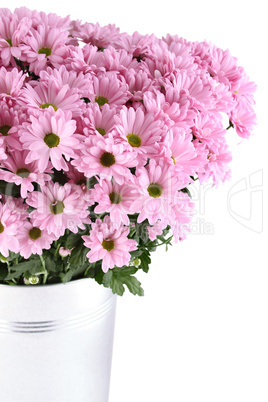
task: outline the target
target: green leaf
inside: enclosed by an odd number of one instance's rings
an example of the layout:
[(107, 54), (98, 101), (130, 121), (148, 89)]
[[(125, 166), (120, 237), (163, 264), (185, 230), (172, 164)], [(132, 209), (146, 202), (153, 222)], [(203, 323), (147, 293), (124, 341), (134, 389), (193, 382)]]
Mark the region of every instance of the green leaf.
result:
[(0, 281), (4, 281), (6, 278), (8, 274), (8, 269), (6, 264), (0, 263)]
[[(192, 197), (190, 191), (187, 187), (184, 188), (180, 190), (180, 191), (187, 194), (191, 199)], [(195, 180), (194, 177), (193, 180)]]
[(9, 183), (3, 180), (0, 180), (0, 193), (8, 196), (12, 196), (17, 198), (20, 197), (20, 186), (18, 186), (14, 183)]
[(138, 258), (141, 260), (140, 268), (146, 273), (148, 273), (150, 264), (151, 264), (151, 260), (150, 253), (146, 248), (142, 253), (143, 254), (140, 254)]
[(86, 254), (88, 253), (89, 249), (84, 246), (84, 243), (82, 239), (80, 239), (80, 241), (72, 251), (70, 256), (69, 261), (70, 265), (77, 267), (84, 264), (86, 260)]
[(5, 280), (9, 280), (18, 278), (23, 274), (28, 271), (32, 273), (32, 274), (36, 274), (38, 271), (39, 273), (42, 268), (41, 262), (38, 256), (33, 258), (12, 266), (10, 269), (15, 272), (9, 273)]
[(115, 268), (111, 269), (106, 273), (104, 274), (103, 279), (103, 285), (112, 289), (113, 293), (122, 296), (125, 291), (125, 285), (132, 294), (142, 296), (144, 295), (144, 291), (141, 287), (141, 283), (137, 279), (137, 278), (133, 276), (137, 271), (138, 269), (134, 267), (125, 267), (120, 268)]

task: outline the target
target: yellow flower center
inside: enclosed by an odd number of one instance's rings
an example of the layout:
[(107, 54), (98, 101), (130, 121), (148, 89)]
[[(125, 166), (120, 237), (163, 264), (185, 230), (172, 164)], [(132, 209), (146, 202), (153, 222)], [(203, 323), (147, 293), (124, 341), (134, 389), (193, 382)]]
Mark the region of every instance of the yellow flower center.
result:
[(8, 125), (4, 125), (0, 127), (0, 132), (3, 136), (7, 136), (9, 131), (11, 128), (12, 127)]
[(54, 215), (59, 214), (63, 212), (65, 207), (62, 201), (56, 201), (50, 205), (50, 210)]
[(163, 188), (158, 184), (156, 183), (152, 183), (148, 186), (147, 190), (150, 196), (154, 198), (157, 198), (161, 196), (163, 192)]
[(104, 167), (108, 167), (112, 166), (115, 162), (115, 158), (113, 154), (108, 152), (104, 152), (100, 158), (100, 162)]
[(120, 194), (119, 193), (111, 192), (109, 195), (110, 200), (112, 204), (119, 204), (122, 200), (122, 198)]
[(129, 144), (133, 147), (140, 147), (141, 143), (141, 139), (138, 135), (132, 134), (128, 134), (127, 137)]
[(41, 231), (38, 227), (32, 227), (34, 228), (30, 229), (29, 233), (29, 237), (33, 240), (36, 240), (41, 237), (42, 232)]
[(49, 133), (45, 135), (44, 140), (44, 141), (49, 148), (57, 147), (60, 142), (60, 137), (53, 133)]
[(38, 54), (45, 54), (46, 57), (50, 56), (52, 52), (53, 51), (49, 48), (47, 47), (43, 47), (38, 50)]
[(114, 249), (115, 245), (114, 246), (114, 241), (112, 240), (106, 240), (104, 239), (102, 243), (102, 246), (105, 250), (110, 251)]
[(28, 169), (24, 168), (20, 168), (16, 171), (16, 175), (17, 175), (23, 178), (27, 178), (30, 174), (31, 173)]
[(95, 102), (98, 103), (98, 104), (100, 107), (107, 103), (108, 103), (108, 99), (104, 97), (100, 96), (98, 96), (95, 98)]

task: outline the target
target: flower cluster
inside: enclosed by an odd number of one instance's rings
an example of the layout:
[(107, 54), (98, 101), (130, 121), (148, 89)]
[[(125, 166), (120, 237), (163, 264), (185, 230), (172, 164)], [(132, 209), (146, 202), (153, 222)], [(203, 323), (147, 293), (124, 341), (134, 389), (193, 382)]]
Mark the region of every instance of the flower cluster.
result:
[[(216, 185), (230, 177), (229, 163), (232, 157), (226, 141), (227, 130), (232, 127), (241, 138), (249, 138), (256, 119), (253, 108), (255, 85), (228, 50), (222, 50), (207, 42), (189, 42), (177, 36), (168, 35), (161, 39), (151, 35), (121, 33), (115, 25), (100, 26), (31, 10), (21, 7), (12, 12), (5, 8), (0, 9), (0, 179), (1, 183), (0, 222), (0, 249), (2, 265), (8, 263), (9, 275), (5, 276), (0, 267), (0, 280), (15, 281), (18, 277), (16, 267), (27, 276), (35, 274), (40, 268), (30, 269), (26, 261), (40, 256), (44, 273), (48, 281), (50, 273), (45, 260), (49, 261), (52, 248), (55, 257), (67, 261), (59, 276), (64, 281), (75, 276), (73, 264), (78, 253), (82, 256), (79, 275), (85, 270), (87, 274), (95, 277), (112, 269), (116, 278), (119, 273), (118, 268), (129, 267), (138, 257), (144, 271), (146, 244), (153, 249), (164, 234), (170, 232), (177, 241), (185, 238), (193, 207), (187, 188), (198, 178), (201, 183), (210, 180)], [(51, 265), (51, 282), (56, 276), (55, 265)]]

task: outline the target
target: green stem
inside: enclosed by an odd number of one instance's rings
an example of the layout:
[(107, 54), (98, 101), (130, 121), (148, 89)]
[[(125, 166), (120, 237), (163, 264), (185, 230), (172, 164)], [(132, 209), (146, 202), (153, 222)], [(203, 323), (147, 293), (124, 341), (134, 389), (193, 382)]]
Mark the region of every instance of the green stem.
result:
[(234, 127), (231, 121), (229, 119), (229, 126), (225, 129), (228, 130), (229, 130), (229, 129)]
[(56, 248), (54, 255), (56, 257), (57, 254), (61, 245), (60, 243), (59, 243)]
[(43, 284), (45, 284), (47, 280), (48, 274), (48, 272), (46, 268), (45, 261), (42, 255), (39, 255), (40, 259), (42, 264), (44, 277), (43, 278)]

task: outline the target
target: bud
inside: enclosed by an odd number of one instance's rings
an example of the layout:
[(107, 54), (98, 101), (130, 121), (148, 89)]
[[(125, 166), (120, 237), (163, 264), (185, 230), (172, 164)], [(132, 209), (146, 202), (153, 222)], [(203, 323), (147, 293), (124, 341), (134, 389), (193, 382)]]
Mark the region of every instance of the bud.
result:
[(40, 280), (38, 276), (34, 275), (32, 277), (31, 275), (28, 279), (24, 277), (24, 281), (25, 285), (34, 285), (38, 284)]
[(139, 258), (135, 258), (132, 262), (132, 265), (136, 267), (139, 267), (141, 263), (141, 260)]
[(72, 250), (69, 249), (64, 247), (60, 247), (59, 250), (59, 254), (61, 257), (65, 257), (69, 255), (70, 255)]

